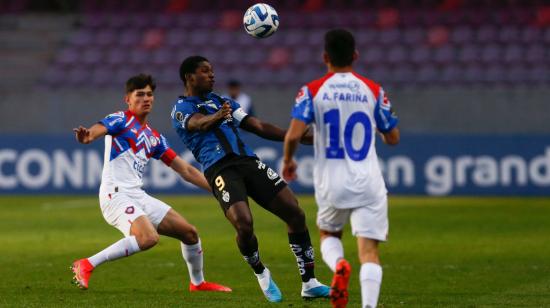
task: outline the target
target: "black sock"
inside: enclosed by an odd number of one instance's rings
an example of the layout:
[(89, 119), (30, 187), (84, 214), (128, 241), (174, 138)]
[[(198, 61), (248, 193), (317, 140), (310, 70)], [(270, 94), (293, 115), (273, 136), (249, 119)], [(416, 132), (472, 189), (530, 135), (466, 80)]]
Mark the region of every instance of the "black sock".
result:
[(256, 274), (262, 274), (265, 268), (264, 266), (260, 260), (259, 256), (259, 252), (256, 250), (247, 255), (243, 255), (243, 256), (245, 260), (252, 268)]
[(298, 233), (289, 233), (288, 236), (291, 250), (295, 254), (298, 266), (299, 271), (303, 282), (306, 282), (315, 277), (314, 272), (314, 251), (310, 239), (309, 233), (306, 229), (306, 231)]

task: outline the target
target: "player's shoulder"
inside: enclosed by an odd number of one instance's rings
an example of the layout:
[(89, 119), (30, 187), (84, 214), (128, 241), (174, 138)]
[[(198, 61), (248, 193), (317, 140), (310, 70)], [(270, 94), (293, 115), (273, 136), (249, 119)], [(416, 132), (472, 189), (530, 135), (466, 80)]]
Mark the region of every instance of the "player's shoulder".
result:
[(378, 97), (381, 87), (378, 83), (354, 71), (352, 73), (354, 77), (355, 77), (361, 81), (374, 93), (375, 97)]
[(327, 80), (331, 78), (334, 74), (335, 73), (328, 73), (322, 77), (317, 79), (310, 82), (305, 85), (306, 90), (310, 92), (308, 93), (313, 97), (316, 95), (320, 88), (324, 85)]
[(175, 110), (194, 110), (195, 108), (196, 103), (194, 99), (194, 97), (183, 96), (179, 96), (176, 100), (174, 104)]
[(124, 111), (116, 111), (118, 112), (114, 112), (107, 115), (106, 118), (122, 118), (126, 117), (126, 112)]
[(220, 103), (222, 103), (226, 101), (233, 101), (229, 96), (221, 94), (214, 92), (210, 92), (206, 97), (207, 99), (216, 101)]
[(189, 97), (185, 96), (178, 96), (175, 102), (175, 105), (186, 104), (193, 102), (191, 101), (193, 100)]
[(117, 125), (120, 125), (126, 122), (128, 118), (128, 111), (119, 111), (108, 114), (103, 120), (100, 121), (105, 125), (113, 126)]

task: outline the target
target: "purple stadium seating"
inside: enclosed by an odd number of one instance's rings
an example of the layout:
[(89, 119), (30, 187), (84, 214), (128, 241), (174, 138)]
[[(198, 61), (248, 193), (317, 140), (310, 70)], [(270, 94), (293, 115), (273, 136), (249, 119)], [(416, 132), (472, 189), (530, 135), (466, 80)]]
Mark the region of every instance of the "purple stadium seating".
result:
[[(550, 27), (537, 17), (538, 5), (525, 2), (512, 2), (463, 0), (454, 8), (443, 8), (441, 1), (387, 0), (320, 0), (321, 6), (292, 1), (284, 1), (275, 5), (281, 17), (281, 28), (269, 39), (255, 39), (245, 33), (240, 26), (240, 13), (254, 2), (249, 0), (225, 1), (189, 0), (187, 7), (171, 7), (168, 0), (153, 1), (139, 0), (84, 0), (80, 6), (83, 14), (74, 33), (64, 46), (60, 48), (45, 75), (52, 86), (111, 86), (112, 82), (124, 82), (129, 75), (144, 69), (158, 74), (158, 81), (169, 86), (179, 86), (177, 68), (182, 58), (195, 54), (203, 55), (213, 62), (218, 82), (224, 82), (232, 76), (247, 81), (253, 86), (273, 85), (299, 88), (300, 84), (323, 75), (325, 70), (321, 59), (324, 33), (330, 28), (345, 27), (353, 30), (360, 55), (357, 65), (376, 81), (393, 86), (461, 85), (517, 85), (549, 83), (550, 43)], [(152, 41), (143, 39), (155, 33)], [(115, 80), (104, 82), (109, 75)]]

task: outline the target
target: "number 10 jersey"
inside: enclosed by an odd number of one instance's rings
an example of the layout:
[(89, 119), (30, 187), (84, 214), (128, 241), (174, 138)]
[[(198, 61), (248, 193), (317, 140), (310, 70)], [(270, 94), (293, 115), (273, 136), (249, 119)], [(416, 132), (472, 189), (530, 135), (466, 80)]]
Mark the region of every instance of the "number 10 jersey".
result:
[(354, 72), (346, 73), (330, 73), (319, 79), (309, 83), (300, 89), (292, 113), (293, 118), (313, 125), (315, 136), (314, 141), (315, 163), (313, 174), (316, 200), (319, 207), (352, 208), (374, 204), (388, 194), (379, 165), (375, 147), (375, 136), (377, 130), (383, 133), (391, 131), (396, 126), (398, 121), (382, 88), (372, 81)]

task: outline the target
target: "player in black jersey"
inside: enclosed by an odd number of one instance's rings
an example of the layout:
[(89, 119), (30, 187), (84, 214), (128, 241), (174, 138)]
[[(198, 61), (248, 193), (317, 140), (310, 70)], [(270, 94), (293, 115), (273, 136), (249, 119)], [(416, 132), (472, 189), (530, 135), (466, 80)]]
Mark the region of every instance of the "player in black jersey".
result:
[[(254, 271), (264, 294), (269, 301), (276, 302), (283, 300), (281, 293), (271, 277), (271, 273), (260, 260), (258, 249), (258, 242), (253, 229), (253, 220), (248, 201), (248, 195), (261, 206), (281, 219), (287, 224), (288, 236), (291, 249), (296, 257), (302, 281), (302, 289), (301, 294), (303, 298), (327, 297), (330, 289), (316, 280), (314, 273), (314, 256), (304, 212), (299, 206), (295, 197), (282, 178), (272, 169), (260, 160), (240, 138), (239, 129), (243, 129), (268, 140), (283, 141), (286, 131), (274, 125), (262, 121), (245, 113), (238, 103), (228, 98), (224, 98), (212, 93), (214, 82), (214, 74), (212, 66), (206, 58), (199, 56), (185, 58), (180, 67), (180, 76), (185, 88), (184, 96), (178, 98), (172, 111), (172, 124), (180, 138), (193, 153), (197, 161), (203, 165), (205, 175), (226, 216), (237, 232), (237, 244), (241, 253)], [(311, 144), (311, 135), (302, 137), (302, 141)]]

